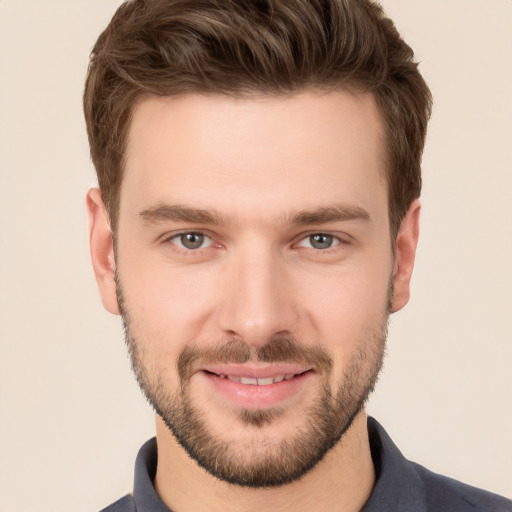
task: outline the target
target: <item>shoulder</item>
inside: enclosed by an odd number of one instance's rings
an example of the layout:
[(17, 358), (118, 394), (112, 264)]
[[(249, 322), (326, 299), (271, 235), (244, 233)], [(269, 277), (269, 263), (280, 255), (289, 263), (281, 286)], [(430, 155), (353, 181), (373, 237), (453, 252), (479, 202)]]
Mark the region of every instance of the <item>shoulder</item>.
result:
[(490, 492), (463, 483), (448, 477), (443, 476), (435, 473), (418, 464), (410, 462), (410, 464), (423, 483), (428, 505), (427, 509), (436, 511), (447, 510), (455, 512), (471, 511), (475, 512), (479, 511), (492, 512), (512, 512), (512, 502), (508, 499)]
[(135, 502), (132, 495), (128, 494), (102, 510), (101, 512), (136, 512)]
[(411, 511), (420, 512), (512, 512), (512, 504), (510, 500), (492, 493), (435, 473), (418, 464), (406, 459), (380, 424), (372, 418), (368, 418), (368, 429), (371, 451), (377, 475), (377, 482), (364, 510), (366, 512), (374, 512), (388, 510), (407, 512)]

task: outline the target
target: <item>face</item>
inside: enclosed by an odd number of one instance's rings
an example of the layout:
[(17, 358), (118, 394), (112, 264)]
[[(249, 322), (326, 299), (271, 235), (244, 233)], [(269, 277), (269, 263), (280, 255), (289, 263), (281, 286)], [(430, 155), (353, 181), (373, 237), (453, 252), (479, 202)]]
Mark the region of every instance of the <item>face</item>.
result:
[(104, 302), (109, 311), (122, 313), (134, 370), (145, 394), (183, 448), (211, 474), (234, 484), (250, 486), (272, 486), (295, 480), (313, 467), (340, 439), (364, 403), (375, 382), (382, 361), (388, 313), (402, 306), (412, 267), (417, 231), (405, 230), (394, 260), (388, 220), (382, 127), (372, 96), (345, 93), (303, 93), (294, 96), (236, 99), (212, 95), (141, 99), (134, 109), (121, 192), (115, 265), (107, 231), (102, 227), (100, 199), (90, 196), (93, 259)]

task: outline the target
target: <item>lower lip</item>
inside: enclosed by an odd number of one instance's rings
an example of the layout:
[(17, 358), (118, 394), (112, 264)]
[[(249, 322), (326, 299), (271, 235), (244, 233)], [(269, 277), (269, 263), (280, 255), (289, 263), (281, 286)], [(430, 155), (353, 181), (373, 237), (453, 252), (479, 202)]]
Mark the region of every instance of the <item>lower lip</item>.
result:
[(222, 378), (214, 374), (203, 371), (199, 374), (206, 378), (215, 391), (219, 393), (232, 404), (243, 408), (254, 409), (276, 407), (291, 399), (299, 394), (301, 390), (314, 375), (311, 371), (296, 376), (291, 379), (267, 385), (250, 385), (232, 381), (227, 378)]

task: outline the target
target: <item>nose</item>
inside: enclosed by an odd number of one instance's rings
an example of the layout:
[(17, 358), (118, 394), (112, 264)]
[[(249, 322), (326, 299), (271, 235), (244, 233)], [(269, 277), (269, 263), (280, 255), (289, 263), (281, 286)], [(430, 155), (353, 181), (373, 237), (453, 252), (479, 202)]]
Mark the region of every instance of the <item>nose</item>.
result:
[(231, 256), (223, 274), (221, 297), (217, 312), (218, 326), (226, 335), (240, 337), (249, 345), (257, 348), (266, 344), (275, 336), (291, 335), (295, 333), (299, 318), (298, 309), (293, 292), (292, 276), (284, 260), (267, 248), (256, 249), (253, 244), (252, 249)]

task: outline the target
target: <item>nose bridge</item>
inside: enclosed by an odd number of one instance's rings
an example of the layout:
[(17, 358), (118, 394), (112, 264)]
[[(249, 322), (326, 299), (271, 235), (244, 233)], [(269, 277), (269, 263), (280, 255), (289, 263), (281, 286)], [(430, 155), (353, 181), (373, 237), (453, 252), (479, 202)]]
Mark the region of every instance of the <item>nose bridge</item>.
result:
[(231, 254), (226, 270), (223, 298), (219, 307), (219, 316), (220, 326), (225, 333), (239, 336), (247, 343), (253, 346), (261, 346), (267, 343), (273, 335), (290, 335), (294, 330), (298, 317), (291, 292), (284, 261), (268, 244), (261, 240), (250, 243)]

